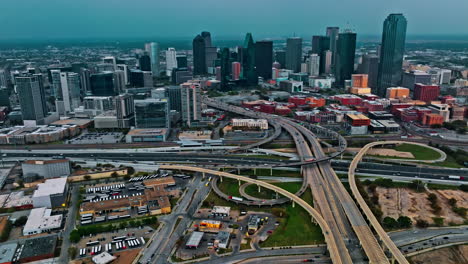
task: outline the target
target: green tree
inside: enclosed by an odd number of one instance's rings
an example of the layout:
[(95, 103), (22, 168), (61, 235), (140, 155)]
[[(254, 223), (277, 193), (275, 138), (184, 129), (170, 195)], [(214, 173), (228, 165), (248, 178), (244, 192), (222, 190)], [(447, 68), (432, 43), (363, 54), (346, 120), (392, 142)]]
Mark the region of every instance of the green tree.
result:
[(112, 174), (111, 172), (111, 177), (114, 178), (118, 177), (119, 176), (117, 172), (113, 172)]
[(412, 221), (409, 217), (405, 216), (401, 216), (397, 219), (398, 225), (401, 228), (410, 228), (412, 225)]
[(70, 237), (69, 238), (72, 243), (78, 243), (80, 241), (81, 237), (80, 232), (76, 229), (75, 229), (70, 233)]
[(85, 175), (84, 178), (86, 180), (90, 180), (92, 178), (91, 175)]
[(467, 184), (463, 184), (459, 186), (459, 189), (465, 192), (468, 192), (468, 185)]
[(133, 167), (129, 166), (128, 168), (127, 166), (127, 171), (128, 175), (133, 175), (135, 173), (135, 169)]
[(435, 225), (439, 227), (443, 226), (444, 224), (444, 218), (440, 217), (434, 217), (433, 220)]
[(384, 218), (382, 223), (385, 228), (392, 229), (398, 227), (398, 221), (391, 217), (386, 217)]
[(26, 221), (27, 223), (28, 217), (26, 216), (22, 216), (20, 217), (15, 221), (14, 226), (19, 227), (25, 225)]

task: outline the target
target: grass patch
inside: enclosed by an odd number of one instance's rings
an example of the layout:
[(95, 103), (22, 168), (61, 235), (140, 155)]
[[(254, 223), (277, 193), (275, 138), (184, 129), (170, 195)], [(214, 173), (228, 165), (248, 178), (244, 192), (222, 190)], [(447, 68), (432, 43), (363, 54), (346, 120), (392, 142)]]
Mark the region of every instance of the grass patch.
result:
[(403, 144), (395, 146), (395, 150), (403, 152), (408, 152), (412, 153), (417, 160), (432, 160), (440, 158), (440, 154), (436, 151), (432, 149), (423, 146), (408, 144)]
[(221, 191), (227, 195), (236, 196), (240, 197), (239, 189), (239, 185), (237, 180), (225, 177), (223, 177), (223, 181), (221, 183), (221, 180), (218, 180), (218, 186)]
[[(441, 162), (433, 163), (428, 165), (435, 166), (443, 167), (454, 168), (465, 168), (465, 167), (456, 162), (455, 158), (453, 156), (449, 155), (447, 155), (447, 157), (445, 161)], [(425, 164), (427, 163), (423, 163), (421, 164)]]
[(277, 219), (279, 220), (279, 225), (275, 230), (272, 235), (268, 237), (266, 241), (262, 242), (260, 246), (264, 247), (292, 246), (301, 245), (307, 245), (324, 243), (324, 238), (320, 227), (312, 223), (311, 216), (302, 207), (298, 206), (293, 207), (290, 203), (286, 208), (287, 217)]
[[(252, 184), (250, 185), (249, 185), (245, 188), (245, 192), (249, 195), (262, 199), (276, 199), (276, 193), (273, 191), (262, 187), (260, 188), (260, 192), (258, 192), (258, 188), (256, 185)], [(301, 188), (302, 184), (302, 182), (280, 182), (276, 183), (270, 183), (272, 184), (279, 187), (284, 189), (294, 194), (295, 193)], [(278, 195), (278, 197), (283, 197), (282, 195)]]
[(249, 175), (268, 176), (287, 177), (295, 177), (299, 178), (302, 177), (300, 171), (279, 170), (273, 170), (261, 168), (254, 170), (253, 169), (243, 170), (240, 171), (240, 175), (246, 175), (251, 176)]

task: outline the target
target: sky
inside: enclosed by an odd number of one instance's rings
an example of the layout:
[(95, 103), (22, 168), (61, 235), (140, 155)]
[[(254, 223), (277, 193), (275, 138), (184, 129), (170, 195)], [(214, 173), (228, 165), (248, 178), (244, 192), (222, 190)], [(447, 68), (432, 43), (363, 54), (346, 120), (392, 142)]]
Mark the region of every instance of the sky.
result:
[(359, 35), (380, 35), (384, 19), (391, 13), (403, 13), (408, 21), (408, 35), (468, 35), (468, 0), (292, 0), (77, 0), (23, 0), (19, 1), (3, 0), (0, 6), (0, 40), (49, 40), (75, 38), (81, 39), (92, 38), (106, 39), (133, 38), (146, 38), (150, 39), (194, 36), (203, 30), (210, 31), (213, 37), (239, 37), (250, 31), (258, 38), (295, 36), (309, 36), (325, 33), (326, 26), (336, 26), (353, 29)]

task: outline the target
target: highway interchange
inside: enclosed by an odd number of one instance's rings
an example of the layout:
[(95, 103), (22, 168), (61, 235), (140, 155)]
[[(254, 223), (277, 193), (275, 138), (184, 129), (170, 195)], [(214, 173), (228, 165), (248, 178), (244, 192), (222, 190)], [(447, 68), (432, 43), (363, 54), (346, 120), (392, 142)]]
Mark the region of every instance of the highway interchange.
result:
[[(390, 258), (396, 258), (399, 263), (408, 263), (402, 252), (408, 252), (415, 248), (421, 249), (439, 243), (439, 238), (431, 238), (431, 243), (419, 241), (423, 244), (403, 247), (400, 243), (395, 244), (392, 239), (398, 242), (398, 237), (388, 237), (381, 227), (378, 221), (368, 214), (353, 190), (353, 194), (364, 211), (373, 228), (380, 235), (378, 241), (354, 201), (345, 189), (332, 167), (342, 170), (349, 168), (350, 182), (354, 181), (354, 171), (357, 167), (360, 173), (370, 173), (383, 174), (398, 171), (398, 176), (441, 179), (447, 176), (447, 172), (432, 168), (418, 168), (393, 164), (359, 163), (363, 154), (369, 148), (364, 148), (350, 164), (345, 160), (330, 162), (329, 158), (324, 152), (316, 136), (308, 129), (290, 120), (262, 113), (254, 112), (231, 106), (209, 99), (204, 99), (207, 105), (254, 118), (266, 118), (275, 128), (275, 134), (259, 142), (237, 149), (224, 150), (224, 155), (219, 155), (219, 149), (212, 154), (178, 153), (133, 152), (130, 154), (118, 151), (87, 151), (76, 153), (59, 150), (48, 152), (41, 151), (3, 150), (3, 160), (10, 161), (27, 157), (49, 157), (60, 154), (75, 160), (105, 160), (115, 162), (130, 159), (134, 165), (139, 166), (146, 160), (146, 166), (153, 164), (161, 168), (191, 170), (196, 172), (235, 178), (274, 190), (288, 198), (273, 200), (272, 205), (292, 200), (306, 209), (322, 228), (333, 263), (356, 263), (368, 260), (372, 263), (390, 263), (385, 250), (389, 249), (391, 253)], [(257, 158), (238, 157), (226, 154), (241, 150), (247, 150), (272, 141), (279, 136), (282, 128), (293, 137), (301, 161), (293, 164), (300, 165), (303, 176), (303, 189), (294, 195), (274, 186), (249, 178), (202, 168), (168, 164), (176, 162), (214, 168), (229, 165), (235, 168), (245, 168), (260, 167), (269, 168), (284, 165), (290, 165), (288, 161)], [(189, 190), (171, 215), (162, 217), (163, 226), (148, 248), (143, 253), (140, 262), (145, 263), (149, 260), (153, 263), (164, 263), (176, 242), (190, 222), (190, 216), (209, 192), (209, 188), (204, 188), (198, 177), (194, 182), (195, 188)], [(307, 186), (312, 189), (315, 210), (299, 198)], [(466, 236), (455, 234), (448, 238), (440, 238), (441, 240), (466, 241)], [(451, 170), (450, 174), (463, 176), (468, 174), (467, 170)], [(253, 258), (272, 255), (262, 251), (257, 254), (251, 254)], [(177, 217), (182, 217), (182, 221), (175, 227)], [(255, 259), (238, 263), (257, 263)], [(296, 252), (292, 251), (288, 254), (302, 254), (310, 252)], [(331, 260), (325, 258), (317, 261), (326, 263)], [(384, 241), (385, 247), (380, 246), (379, 241)], [(361, 247), (365, 253), (363, 257)], [(243, 260), (250, 257), (246, 255)]]

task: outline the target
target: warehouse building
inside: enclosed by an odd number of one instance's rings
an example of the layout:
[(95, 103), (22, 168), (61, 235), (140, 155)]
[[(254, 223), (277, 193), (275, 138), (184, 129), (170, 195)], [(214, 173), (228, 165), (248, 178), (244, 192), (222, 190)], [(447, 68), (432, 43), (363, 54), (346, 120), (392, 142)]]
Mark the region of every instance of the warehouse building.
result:
[(26, 177), (30, 177), (37, 176), (48, 179), (49, 178), (54, 178), (68, 176), (71, 174), (71, 167), (69, 159), (58, 159), (56, 160), (28, 160), (23, 162), (22, 165), (23, 175)]
[(57, 178), (55, 179), (49, 179), (44, 182), (38, 185), (38, 189), (34, 193), (32, 198), (33, 200), (33, 204), (35, 208), (43, 207), (50, 208), (54, 208), (63, 206), (67, 196), (67, 189), (68, 187), (67, 182), (67, 178)]
[(36, 208), (31, 210), (27, 221), (23, 229), (23, 235), (28, 236), (26, 235), (31, 235), (38, 234), (46, 232), (57, 229), (61, 228), (62, 219), (62, 215), (51, 215), (52, 210), (45, 208)]
[(21, 245), (20, 250), (19, 263), (25, 263), (42, 260), (52, 258), (54, 257), (55, 250), (57, 243), (57, 236), (56, 235), (52, 236), (45, 236), (33, 238), (27, 240)]

